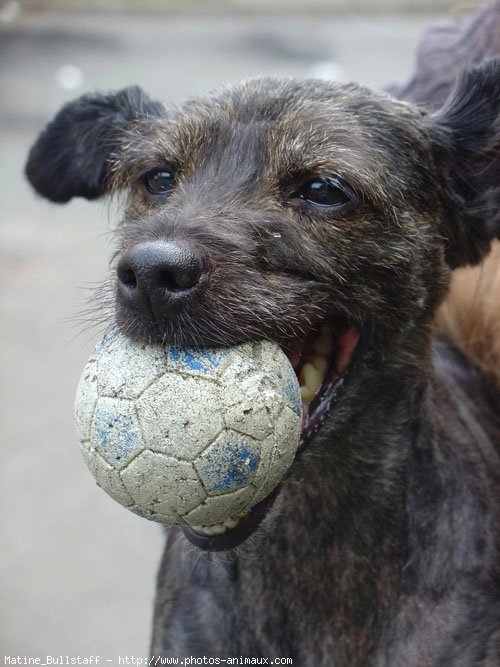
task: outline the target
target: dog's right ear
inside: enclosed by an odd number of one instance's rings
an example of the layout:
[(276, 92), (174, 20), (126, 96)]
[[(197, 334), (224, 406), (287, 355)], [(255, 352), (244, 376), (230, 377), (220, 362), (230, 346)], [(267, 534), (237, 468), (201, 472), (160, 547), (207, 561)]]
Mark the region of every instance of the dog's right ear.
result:
[(478, 66), (465, 69), (458, 78), (446, 102), (439, 111), (427, 117), (426, 122), (432, 133), (434, 149), (447, 184), (451, 206), (440, 230), (445, 242), (446, 258), (451, 268), (479, 263), (487, 253), (494, 238), (500, 238), (500, 57), (485, 62)]
[(97, 198), (107, 192), (107, 169), (110, 157), (119, 145), (121, 135), (131, 121), (150, 116), (161, 116), (166, 112), (163, 104), (153, 101), (138, 87), (134, 86), (109, 94), (89, 94), (65, 105), (42, 132), (30, 151), (25, 169), (27, 178), (38, 193), (55, 203), (65, 203), (73, 197)]

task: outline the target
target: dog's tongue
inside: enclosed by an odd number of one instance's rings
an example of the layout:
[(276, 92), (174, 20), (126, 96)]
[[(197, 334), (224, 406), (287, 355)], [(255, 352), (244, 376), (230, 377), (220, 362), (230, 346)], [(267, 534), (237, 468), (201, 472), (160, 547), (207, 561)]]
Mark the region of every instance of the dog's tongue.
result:
[(335, 375), (341, 375), (346, 370), (350, 363), (354, 351), (359, 341), (360, 335), (356, 327), (351, 327), (340, 332), (337, 336), (337, 349), (338, 349), (335, 367)]

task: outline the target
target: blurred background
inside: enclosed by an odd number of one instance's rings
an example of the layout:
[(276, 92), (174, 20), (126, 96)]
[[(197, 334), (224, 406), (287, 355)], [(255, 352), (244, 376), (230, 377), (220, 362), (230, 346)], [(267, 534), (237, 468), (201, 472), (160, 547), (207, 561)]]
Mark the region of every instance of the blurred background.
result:
[(351, 80), (381, 86), (407, 79), (412, 69), (415, 45), (425, 27), (446, 15), (472, 12), (479, 3), (448, 0), (295, 0), (119, 1), (0, 1), (0, 337), (0, 445), (3, 451), (0, 466), (1, 509), (0, 594), (0, 660), (9, 655), (34, 657), (99, 655), (117, 664), (119, 656), (147, 657), (155, 579), (163, 542), (162, 528), (128, 513), (96, 487), (81, 458), (73, 429), (72, 402), (79, 374), (100, 332), (77, 323), (91, 289), (105, 276), (112, 249), (111, 232), (117, 215), (104, 204), (75, 201), (64, 207), (52, 205), (34, 196), (23, 179), (23, 166), (29, 147), (39, 131), (64, 102), (92, 89), (109, 90), (136, 83), (164, 102), (180, 104), (186, 97), (204, 93), (222, 83), (263, 73)]

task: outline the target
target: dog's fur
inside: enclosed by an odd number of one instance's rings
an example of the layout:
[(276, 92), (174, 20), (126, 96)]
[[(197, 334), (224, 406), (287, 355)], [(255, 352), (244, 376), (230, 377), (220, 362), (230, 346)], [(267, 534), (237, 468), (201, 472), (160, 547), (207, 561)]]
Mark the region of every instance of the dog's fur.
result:
[[(230, 344), (266, 336), (287, 347), (331, 314), (359, 327), (361, 340), (345, 383), (326, 422), (295, 463), (258, 530), (235, 551), (206, 554), (189, 544), (180, 530), (171, 528), (159, 575), (152, 654), (170, 656), (292, 657), (295, 666), (499, 667), (500, 661), (500, 430), (497, 392), (472, 363), (443, 338), (434, 339), (434, 318), (448, 288), (452, 268), (479, 264), (500, 232), (499, 160), (500, 60), (466, 69), (439, 110), (430, 112), (357, 85), (261, 78), (230, 87), (171, 112), (134, 87), (114, 94), (85, 96), (63, 108), (38, 139), (30, 154), (26, 173), (39, 193), (58, 203), (79, 195), (91, 199), (120, 189), (129, 192), (123, 224), (119, 230), (118, 259), (142, 242), (162, 239), (182, 244), (203, 259), (207, 279), (174, 307), (158, 303), (149, 314), (132, 313), (125, 299), (116, 297), (116, 322), (128, 335), (183, 344)], [(312, 178), (336, 178), (347, 194), (338, 206), (318, 207), (298, 195)], [(144, 187), (144, 175), (157, 167), (175, 174), (175, 187), (164, 195), (150, 195)], [(399, 94), (419, 99), (417, 85)], [(439, 90), (449, 92), (451, 81), (442, 76)]]
[[(500, 1), (491, 0), (473, 17), (456, 17), (437, 25), (425, 33), (418, 50), (416, 72), (407, 85), (399, 88), (393, 87), (391, 92), (400, 98), (425, 105), (426, 109), (438, 109), (444, 102), (449, 92), (450, 83), (463, 67), (464, 63), (477, 64), (500, 53)], [(500, 291), (500, 243), (493, 241), (493, 249), (480, 267), (464, 268), (456, 271), (452, 278), (451, 288), (437, 318), (439, 328), (500, 388), (500, 310), (498, 306)]]

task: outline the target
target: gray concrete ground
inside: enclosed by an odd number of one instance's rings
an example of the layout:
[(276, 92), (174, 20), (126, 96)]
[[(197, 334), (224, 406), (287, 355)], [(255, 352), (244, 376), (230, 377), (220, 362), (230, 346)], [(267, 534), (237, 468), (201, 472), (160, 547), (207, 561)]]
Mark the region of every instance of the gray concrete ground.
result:
[(118, 663), (118, 656), (147, 656), (155, 574), (162, 546), (161, 529), (127, 512), (95, 487), (80, 457), (72, 425), (72, 400), (79, 373), (99, 332), (84, 330), (76, 323), (89, 291), (106, 274), (114, 215), (105, 205), (76, 202), (61, 208), (35, 198), (22, 178), (22, 167), (31, 140), (60, 104), (86, 89), (108, 89), (136, 83), (167, 102), (179, 102), (187, 96), (204, 92), (220, 83), (265, 72), (287, 75), (325, 74), (380, 85), (406, 77), (411, 69), (414, 46), (424, 26), (437, 17), (424, 15), (366, 15), (350, 11), (347, 1), (343, 12), (331, 11), (296, 13), (280, 0), (280, 12), (212, 13), (125, 14), (117, 13), (20, 13), (15, 9), (6, 17), (0, 2), (0, 138), (1, 211), (0, 224), (0, 367), (1, 519), (0, 664), (4, 656), (100, 656)]

